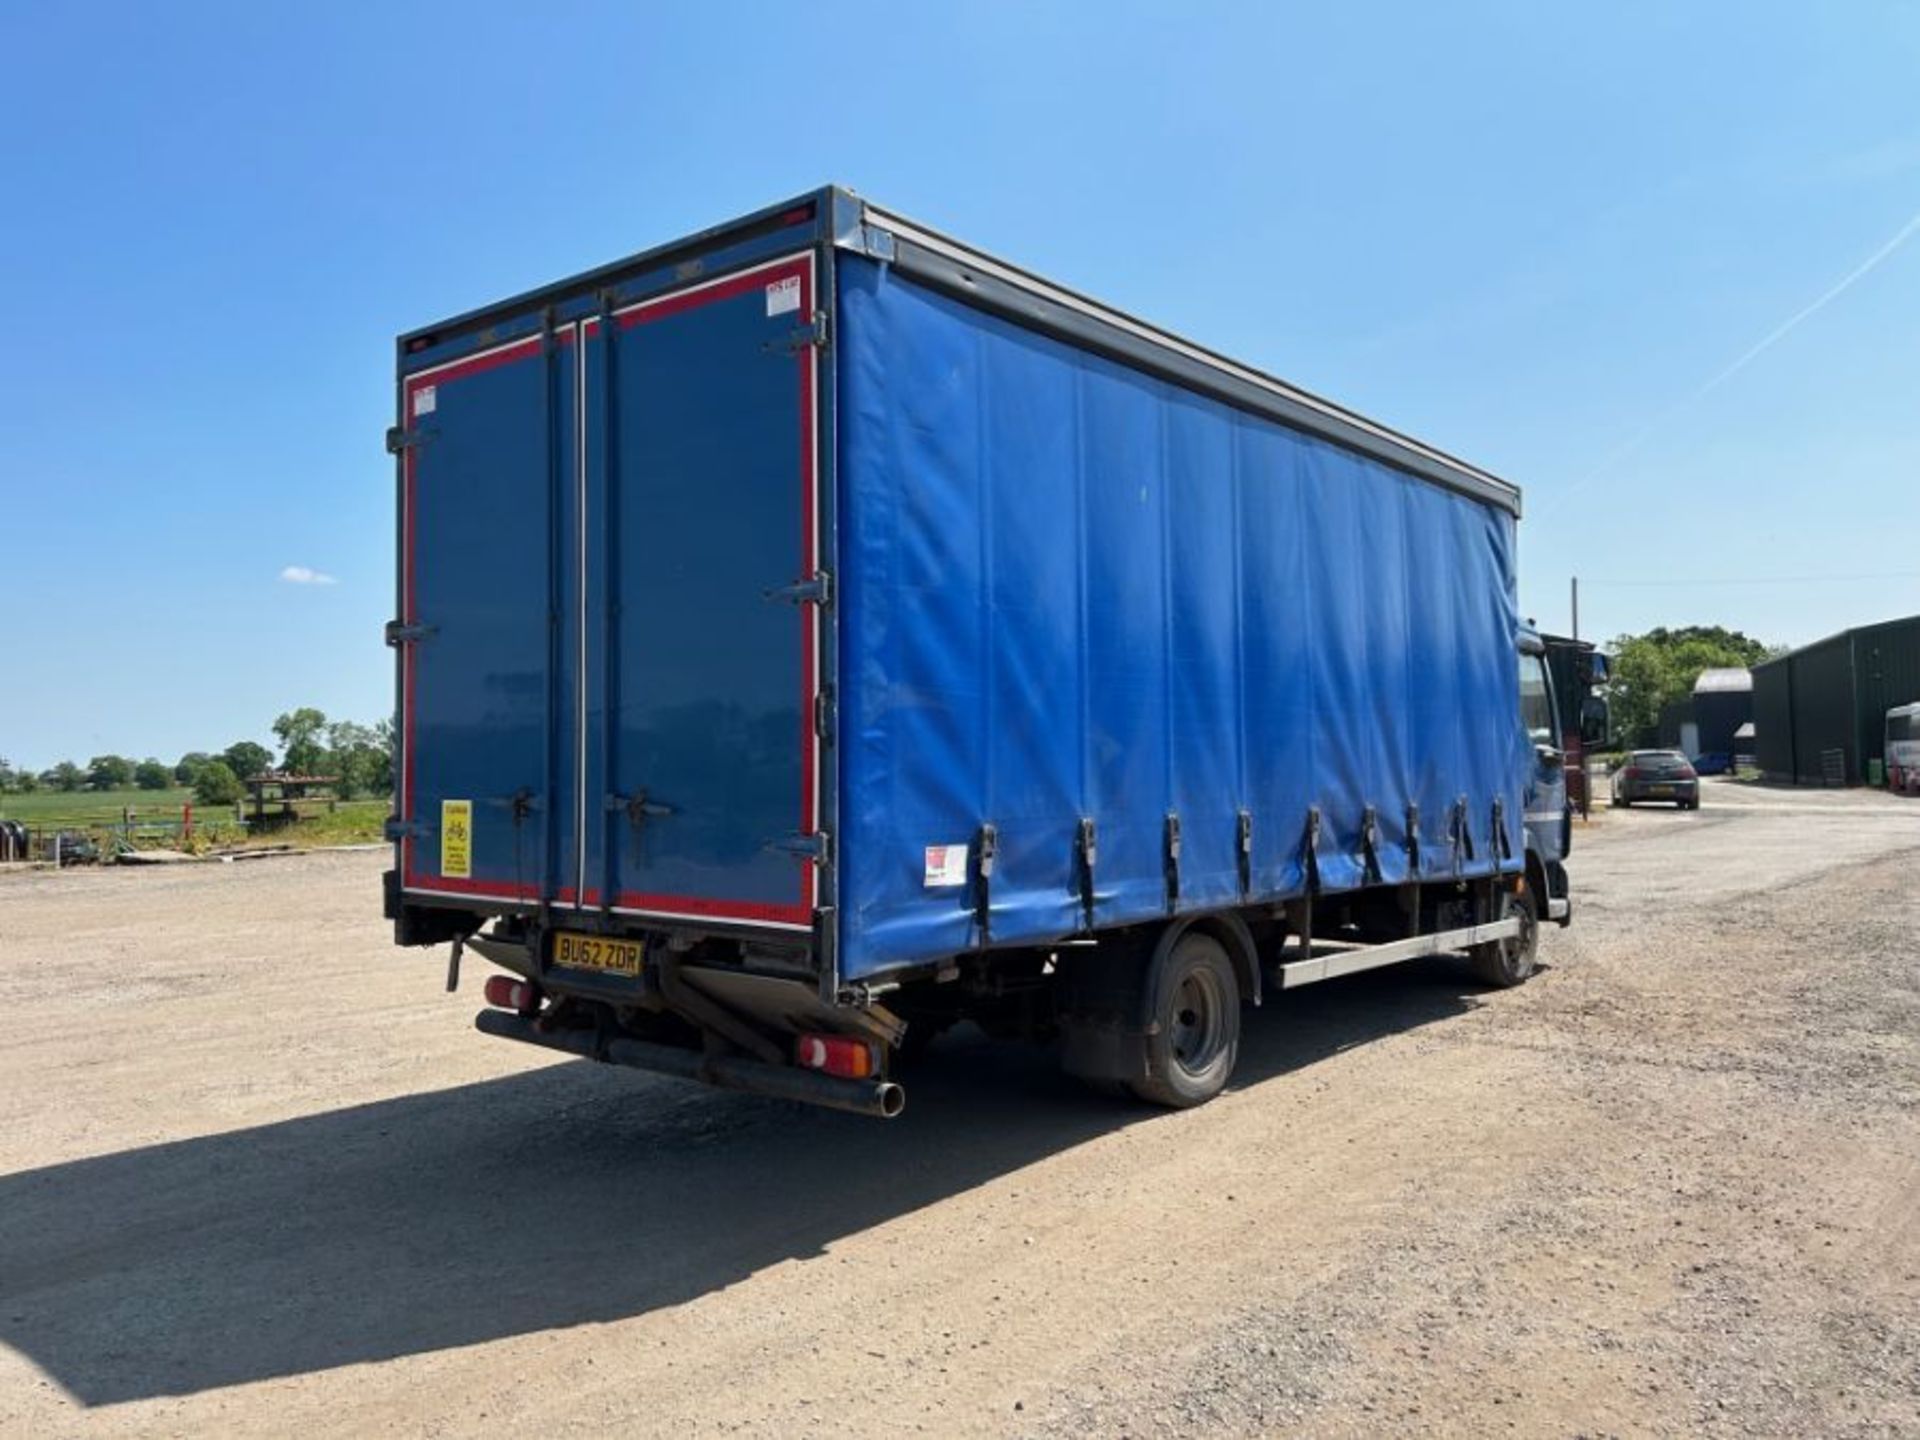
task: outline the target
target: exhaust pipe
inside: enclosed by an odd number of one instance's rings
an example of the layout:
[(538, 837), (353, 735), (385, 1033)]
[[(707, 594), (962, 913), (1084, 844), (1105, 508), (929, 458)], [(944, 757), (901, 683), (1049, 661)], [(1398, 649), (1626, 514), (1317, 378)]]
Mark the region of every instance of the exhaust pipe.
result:
[(880, 1118), (895, 1118), (905, 1108), (904, 1088), (890, 1081), (845, 1079), (798, 1067), (781, 1066), (735, 1056), (707, 1056), (703, 1053), (620, 1036), (609, 1038), (602, 1049), (594, 1030), (541, 1030), (533, 1018), (490, 1008), (476, 1014), (476, 1029), (491, 1036), (516, 1040), (584, 1058), (696, 1081), (747, 1093), (795, 1101)]

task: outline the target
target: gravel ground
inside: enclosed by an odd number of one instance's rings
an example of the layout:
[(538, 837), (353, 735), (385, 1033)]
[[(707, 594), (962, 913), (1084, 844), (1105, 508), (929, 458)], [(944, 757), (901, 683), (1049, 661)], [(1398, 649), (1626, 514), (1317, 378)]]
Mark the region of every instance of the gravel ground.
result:
[(394, 952), (378, 917), (379, 855), (312, 856), (228, 866), (0, 876), (0, 1004), (16, 1017), (0, 1056), (0, 1432), (11, 1434), (915, 1433), (1031, 1436), (1304, 1433), (1884, 1435), (1920, 1429), (1920, 805), (1857, 792), (1782, 792), (1710, 781), (1702, 812), (1604, 812), (1577, 837), (1575, 927), (1545, 937), (1546, 970), (1520, 991), (1484, 995), (1452, 961), (1428, 961), (1303, 990), (1251, 1017), (1239, 1082), (1221, 1101), (1185, 1115), (1132, 1110), (1081, 1093), (1040, 1052), (953, 1036), (912, 1080), (908, 1115), (886, 1125), (550, 1059), (472, 1033), (477, 984), (446, 997), (439, 952)]

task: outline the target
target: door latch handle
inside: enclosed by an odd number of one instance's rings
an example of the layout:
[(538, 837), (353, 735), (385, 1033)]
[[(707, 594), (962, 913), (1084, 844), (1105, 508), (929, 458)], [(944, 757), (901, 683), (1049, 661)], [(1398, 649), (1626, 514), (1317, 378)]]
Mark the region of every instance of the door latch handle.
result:
[(831, 852), (829, 837), (823, 832), (789, 834), (769, 841), (763, 846), (763, 850), (790, 855), (823, 866), (828, 863)]
[(648, 819), (668, 817), (676, 813), (673, 807), (649, 799), (644, 789), (631, 796), (609, 794), (605, 799), (605, 809), (610, 812), (624, 812), (632, 823), (639, 825)]

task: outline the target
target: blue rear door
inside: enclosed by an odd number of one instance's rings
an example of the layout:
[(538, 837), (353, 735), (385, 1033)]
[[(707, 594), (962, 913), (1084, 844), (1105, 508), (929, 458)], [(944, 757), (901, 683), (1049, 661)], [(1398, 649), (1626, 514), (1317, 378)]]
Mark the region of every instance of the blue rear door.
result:
[(410, 373), (402, 384), (403, 420), (412, 437), (402, 457), (401, 867), (406, 889), (437, 895), (532, 903), (573, 899), (561, 840), (573, 825), (575, 780), (564, 756), (577, 721), (573, 636), (581, 592), (565, 547), (578, 525), (578, 329), (566, 327)]
[(819, 759), (815, 723), (821, 606), (804, 587), (817, 571), (815, 276), (810, 251), (662, 295), (586, 323), (584, 380), (587, 568), (585, 714), (579, 868), (586, 904), (624, 913), (805, 930), (815, 902), (815, 867), (801, 851), (819, 827)]

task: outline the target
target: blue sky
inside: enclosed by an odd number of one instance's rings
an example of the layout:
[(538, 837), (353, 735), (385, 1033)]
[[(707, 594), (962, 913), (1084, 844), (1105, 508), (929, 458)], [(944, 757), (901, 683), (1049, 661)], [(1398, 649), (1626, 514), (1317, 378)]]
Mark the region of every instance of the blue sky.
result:
[(1568, 575), (1582, 575), (1582, 632), (1606, 636), (1663, 623), (1724, 623), (1779, 643), (1920, 609), (1920, 235), (1898, 246), (1717, 384), (1714, 379), (1877, 253), (1920, 213), (1920, 14), (1913, 5), (936, 5), (315, 5), (40, 6), (0, 2), (0, 263), (18, 342), (0, 362), (0, 755), (36, 767), (109, 750), (163, 756), (265, 735), (274, 714), (304, 703), (366, 721), (389, 709), (392, 471), (382, 452), (394, 333), (834, 180), (1465, 455), (1524, 485), (1523, 608), (1551, 628), (1566, 624)]

